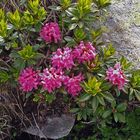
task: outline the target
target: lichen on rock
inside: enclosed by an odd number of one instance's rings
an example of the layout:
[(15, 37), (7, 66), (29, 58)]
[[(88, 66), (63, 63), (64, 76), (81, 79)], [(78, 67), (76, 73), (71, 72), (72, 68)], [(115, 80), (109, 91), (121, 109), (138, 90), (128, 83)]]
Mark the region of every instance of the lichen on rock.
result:
[(138, 68), (140, 68), (140, 27), (140, 1), (138, 0), (112, 0), (112, 4), (110, 5), (109, 10), (110, 15), (108, 19), (107, 20), (106, 24), (109, 30), (109, 31), (104, 37), (105, 40), (110, 40), (114, 45), (119, 55), (123, 55), (129, 60), (134, 63), (134, 65)]

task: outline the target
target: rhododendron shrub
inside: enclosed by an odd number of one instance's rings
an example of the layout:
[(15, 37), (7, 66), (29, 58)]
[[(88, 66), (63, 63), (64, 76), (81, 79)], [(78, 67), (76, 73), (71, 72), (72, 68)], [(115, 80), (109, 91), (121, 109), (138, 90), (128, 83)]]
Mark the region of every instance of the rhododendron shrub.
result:
[[(26, 102), (36, 101), (31, 104), (42, 104), (48, 106), (55, 102), (61, 104), (62, 99), (67, 104), (68, 108), (67, 112), (76, 114), (78, 120), (84, 120), (88, 121), (93, 120), (98, 124), (102, 124), (106, 123), (110, 124), (113, 119), (116, 122), (125, 122), (125, 111), (131, 110), (130, 106), (131, 102), (136, 102), (136, 100), (140, 101), (140, 71), (134, 69), (132, 65), (123, 57), (119, 56), (116, 57), (115, 50), (111, 43), (102, 42), (102, 34), (104, 31), (100, 20), (105, 18), (105, 9), (109, 2), (108, 0), (104, 1), (79, 0), (73, 3), (69, 0), (66, 0), (49, 2), (47, 6), (42, 4), (46, 3), (38, 0), (25, 1), (25, 5), (19, 9), (7, 12), (0, 8), (0, 84), (9, 84), (14, 91), (18, 91), (23, 99), (24, 105), (26, 105)], [(61, 96), (61, 101), (58, 100)]]

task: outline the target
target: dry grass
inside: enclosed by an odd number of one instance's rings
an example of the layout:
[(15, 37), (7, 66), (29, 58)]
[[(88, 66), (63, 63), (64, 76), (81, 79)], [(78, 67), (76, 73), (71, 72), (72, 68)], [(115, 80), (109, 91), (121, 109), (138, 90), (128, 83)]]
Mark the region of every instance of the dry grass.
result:
[[(9, 86), (5, 85), (1, 86), (0, 87), (0, 140), (2, 140), (6, 137), (10, 137), (11, 135), (11, 130), (14, 129), (22, 130), (22, 128), (26, 128), (28, 123), (29, 124), (32, 125), (29, 118), (25, 115), (23, 108), (23, 103), (20, 97), (20, 93), (16, 91), (18, 91), (19, 90), (14, 90), (14, 92), (11, 90)], [(17, 126), (16, 127), (16, 128), (13, 127)], [(19, 132), (20, 134), (20, 131)]]

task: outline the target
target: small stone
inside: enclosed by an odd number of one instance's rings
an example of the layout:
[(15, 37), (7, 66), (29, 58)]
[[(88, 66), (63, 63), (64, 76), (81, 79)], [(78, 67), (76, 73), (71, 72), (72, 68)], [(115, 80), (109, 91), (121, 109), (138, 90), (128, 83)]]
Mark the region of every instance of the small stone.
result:
[(73, 116), (65, 115), (60, 116), (62, 117), (58, 117), (48, 118), (47, 120), (47, 124), (45, 125), (44, 126), (42, 130), (43, 134), (47, 137), (53, 139), (58, 139), (68, 135), (69, 134), (71, 130), (74, 125), (75, 119)]

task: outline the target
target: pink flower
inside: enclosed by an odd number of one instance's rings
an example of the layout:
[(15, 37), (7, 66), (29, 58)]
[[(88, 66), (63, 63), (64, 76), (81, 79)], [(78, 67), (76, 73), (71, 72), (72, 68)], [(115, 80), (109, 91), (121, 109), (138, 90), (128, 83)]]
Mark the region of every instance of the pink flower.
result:
[(37, 87), (39, 84), (39, 77), (38, 72), (35, 71), (31, 68), (27, 68), (23, 70), (20, 75), (18, 80), (21, 86), (21, 89), (26, 92), (33, 91), (31, 90), (36, 89), (39, 87)]
[(49, 22), (51, 23), (46, 23), (42, 28), (40, 32), (40, 34), (41, 38), (42, 38), (47, 42), (51, 43), (52, 42), (58, 43), (58, 41), (61, 41), (61, 36), (60, 29), (57, 23), (53, 22)]
[(116, 63), (113, 69), (111, 66), (106, 72), (106, 76), (107, 74), (106, 79), (108, 80), (114, 85), (116, 85), (120, 91), (122, 89), (127, 81), (126, 76), (125, 75), (121, 69), (121, 67), (120, 63)]
[(62, 69), (66, 68), (67, 69), (71, 69), (72, 67), (73, 65), (74, 67), (74, 62), (72, 53), (72, 49), (71, 49), (67, 47), (62, 50), (61, 48), (58, 48), (56, 52), (54, 52), (52, 58), (51, 57), (53, 67), (59, 68)]
[(57, 88), (60, 88), (62, 84), (63, 72), (61, 70), (57, 69), (56, 69), (52, 67), (53, 68), (47, 69), (49, 68), (44, 69), (43, 73), (41, 75), (41, 84), (43, 85), (43, 89), (46, 90), (48, 90), (49, 94), (50, 93)]
[(73, 50), (73, 54), (74, 58), (78, 59), (78, 61), (79, 63), (87, 61), (89, 61), (95, 58), (96, 55), (95, 50), (95, 49), (90, 42), (84, 43), (82, 40), (79, 45), (75, 47), (74, 52)]
[(67, 76), (63, 79), (63, 84), (64, 82), (65, 87), (69, 94), (71, 94), (73, 96), (77, 96), (82, 89), (81, 85), (80, 87), (80, 82), (84, 79), (82, 75), (80, 74), (76, 76), (74, 76), (71, 78)]

